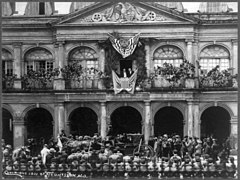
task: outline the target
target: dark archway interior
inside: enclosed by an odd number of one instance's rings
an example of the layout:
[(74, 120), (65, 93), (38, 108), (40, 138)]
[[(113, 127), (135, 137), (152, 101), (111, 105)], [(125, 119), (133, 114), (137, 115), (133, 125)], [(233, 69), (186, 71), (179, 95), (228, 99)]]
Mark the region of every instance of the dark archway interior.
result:
[(53, 120), (52, 116), (48, 110), (41, 108), (36, 108), (31, 110), (26, 114), (25, 119), (26, 124), (27, 122), (27, 138), (34, 138), (38, 141), (43, 138), (44, 138), (46, 144), (48, 141), (53, 135)]
[(124, 107), (121, 107), (117, 109), (113, 112), (111, 116), (112, 130), (112, 135), (114, 135), (126, 133), (141, 133), (142, 129), (141, 124), (142, 119), (141, 115), (135, 108), (128, 106)]
[(165, 108), (161, 108), (155, 115), (154, 120), (154, 132), (155, 136), (157, 136), (165, 134), (172, 135), (176, 134), (181, 136), (182, 138), (183, 136), (183, 116), (181, 112), (176, 108), (172, 107), (163, 107)]
[(97, 115), (92, 109), (84, 107), (81, 107), (76, 109), (71, 113), (70, 118), (70, 133), (74, 135), (84, 135), (93, 136), (95, 132), (96, 134), (98, 131), (98, 125), (97, 123), (98, 119)]
[(10, 112), (7, 110), (3, 108), (2, 111), (2, 118), (3, 116), (2, 123), (2, 139), (6, 140), (5, 141), (5, 144), (9, 144), (13, 146), (13, 126), (12, 124), (13, 118)]
[(203, 112), (201, 116), (201, 137), (203, 138), (208, 136), (212, 136), (220, 141), (224, 140), (226, 138), (230, 135), (230, 120), (231, 118), (229, 113), (228, 112), (228, 111), (221, 107), (210, 107)]

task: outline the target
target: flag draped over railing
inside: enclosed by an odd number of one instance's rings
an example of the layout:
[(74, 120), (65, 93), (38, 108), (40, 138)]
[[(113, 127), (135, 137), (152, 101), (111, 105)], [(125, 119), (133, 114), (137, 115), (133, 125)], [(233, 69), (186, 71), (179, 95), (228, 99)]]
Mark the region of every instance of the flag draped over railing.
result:
[(118, 39), (112, 35), (110, 34), (109, 33), (109, 38), (111, 42), (113, 47), (114, 47), (117, 52), (121, 54), (123, 58), (125, 58), (129, 56), (133, 53), (137, 46), (139, 41), (140, 33), (139, 33), (135, 36), (134, 36), (131, 38), (127, 40), (128, 39)]
[(112, 70), (112, 74), (113, 80), (114, 90), (115, 94), (117, 94), (124, 90), (126, 90), (128, 93), (133, 94), (134, 92), (137, 76), (137, 74), (138, 70), (135, 71), (131, 76), (132, 77), (126, 78), (128, 77), (119, 78), (117, 74)]

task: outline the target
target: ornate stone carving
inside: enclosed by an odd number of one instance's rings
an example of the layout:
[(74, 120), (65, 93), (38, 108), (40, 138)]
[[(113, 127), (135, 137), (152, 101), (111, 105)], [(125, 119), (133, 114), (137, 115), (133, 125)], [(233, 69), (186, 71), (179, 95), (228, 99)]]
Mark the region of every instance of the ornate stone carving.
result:
[(79, 20), (82, 22), (130, 22), (135, 21), (139, 22), (144, 21), (164, 21), (167, 19), (166, 18), (162, 16), (157, 14), (153, 11), (149, 11), (145, 9), (138, 7), (131, 5), (133, 4), (127, 3), (123, 3), (119, 2), (119, 3), (103, 11), (95, 13), (92, 15), (86, 17), (86, 18)]

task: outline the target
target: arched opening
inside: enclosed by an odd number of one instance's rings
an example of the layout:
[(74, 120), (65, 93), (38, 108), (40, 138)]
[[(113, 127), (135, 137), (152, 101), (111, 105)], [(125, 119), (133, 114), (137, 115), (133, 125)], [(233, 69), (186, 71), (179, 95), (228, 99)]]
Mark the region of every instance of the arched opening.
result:
[(128, 106), (124, 107), (120, 107), (115, 110), (111, 115), (112, 131), (112, 135), (114, 136), (118, 134), (129, 133), (141, 133), (142, 129), (142, 127), (141, 123), (142, 119), (141, 115), (135, 108)]
[(92, 109), (85, 107), (81, 107), (76, 109), (70, 114), (70, 120), (69, 118), (70, 124), (70, 133), (74, 135), (80, 135), (82, 136), (84, 135), (93, 136), (95, 132), (96, 134), (98, 131), (98, 125), (97, 123), (98, 119), (97, 115)]
[(184, 126), (183, 120), (183, 116), (181, 112), (181, 111), (176, 108), (172, 107), (163, 107), (155, 114), (154, 119), (154, 132), (155, 136), (157, 136), (165, 134), (172, 135), (176, 134), (181, 136), (182, 138), (183, 134), (183, 124)]
[(171, 45), (165, 45), (160, 47), (155, 50), (153, 56), (154, 66), (155, 68), (159, 67), (157, 66), (162, 67), (165, 62), (168, 63), (173, 64), (171, 65), (175, 66), (179, 67), (181, 63), (182, 63), (184, 58), (184, 54), (183, 54), (182, 50), (175, 46)]
[(13, 118), (10, 112), (7, 110), (3, 108), (2, 109), (2, 139), (4, 139), (6, 145), (7, 144), (8, 144), (12, 146), (13, 148), (13, 123), (12, 125)]
[(199, 61), (201, 68), (201, 73), (206, 74), (212, 69), (219, 65), (219, 71), (226, 70), (230, 67), (230, 54), (228, 50), (224, 47), (219, 45), (209, 45), (202, 50), (200, 54), (200, 61)]
[(202, 138), (210, 136), (212, 136), (220, 141), (224, 140), (226, 138), (230, 135), (230, 121), (231, 117), (228, 111), (225, 109), (221, 107), (217, 106), (218, 107), (210, 107), (208, 108), (202, 113), (201, 118), (201, 136)]
[(24, 118), (27, 128), (27, 139), (33, 138), (34, 139), (41, 145), (48, 142), (52, 137), (53, 135), (53, 118), (49, 111), (45, 109), (41, 108), (36, 108), (27, 112), (27, 113)]

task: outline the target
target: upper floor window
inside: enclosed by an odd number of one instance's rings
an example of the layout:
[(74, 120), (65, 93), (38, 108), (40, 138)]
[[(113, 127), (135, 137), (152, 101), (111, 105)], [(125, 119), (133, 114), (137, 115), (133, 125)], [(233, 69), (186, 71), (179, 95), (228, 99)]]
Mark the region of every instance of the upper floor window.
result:
[(13, 57), (11, 53), (5, 49), (2, 49), (2, 70), (3, 74), (9, 76), (13, 75)]
[(81, 47), (73, 49), (69, 56), (69, 61), (70, 63), (78, 61), (77, 62), (84, 68), (98, 68), (98, 64), (97, 53), (92, 49), (88, 47)]
[(156, 50), (155, 51), (153, 55), (154, 64), (154, 68), (158, 67), (158, 66), (162, 67), (165, 62), (170, 63), (174, 66), (180, 66), (180, 65), (183, 61), (183, 52), (177, 47), (170, 45), (165, 45), (160, 47)]
[(25, 61), (25, 73), (30, 70), (38, 71), (42, 69), (43, 69), (49, 72), (53, 70), (53, 57), (51, 53), (47, 50), (43, 48), (36, 48), (29, 50), (25, 55), (24, 59)]
[(228, 50), (224, 47), (217, 45), (211, 45), (206, 47), (201, 51), (200, 56), (200, 60), (199, 62), (202, 70), (204, 74), (206, 73), (218, 65), (219, 65), (220, 69), (220, 71), (228, 69), (230, 65), (230, 55)]

